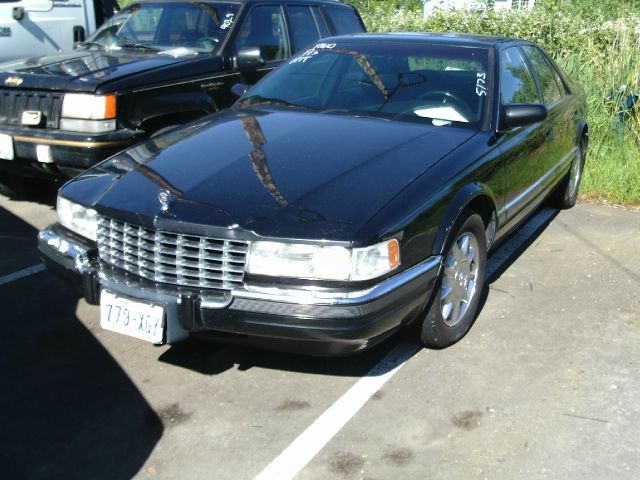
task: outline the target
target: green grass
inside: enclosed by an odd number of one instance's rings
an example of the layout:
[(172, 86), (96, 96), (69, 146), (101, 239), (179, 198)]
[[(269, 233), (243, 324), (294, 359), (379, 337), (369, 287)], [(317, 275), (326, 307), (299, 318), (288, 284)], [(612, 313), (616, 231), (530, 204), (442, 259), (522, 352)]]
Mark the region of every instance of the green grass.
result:
[(582, 49), (565, 55), (559, 61), (570, 75), (580, 81), (587, 91), (591, 131), (588, 158), (581, 193), (587, 196), (617, 203), (640, 205), (640, 117), (637, 113), (640, 109), (640, 100), (635, 112), (623, 114), (617, 100), (615, 92), (620, 91), (619, 98), (623, 99), (633, 92), (640, 95), (640, 57), (638, 53), (639, 35), (631, 27), (621, 24), (612, 42), (603, 49), (594, 45), (590, 39), (585, 39)]

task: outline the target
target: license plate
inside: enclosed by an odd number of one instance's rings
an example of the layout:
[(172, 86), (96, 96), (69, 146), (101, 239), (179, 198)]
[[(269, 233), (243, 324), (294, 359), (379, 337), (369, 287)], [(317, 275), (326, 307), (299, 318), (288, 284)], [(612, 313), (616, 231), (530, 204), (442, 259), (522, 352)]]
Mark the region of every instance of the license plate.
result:
[(100, 305), (100, 315), (102, 328), (148, 341), (157, 344), (162, 344), (164, 335), (164, 307), (148, 303), (132, 300), (118, 296), (104, 289), (101, 294)]
[(6, 134), (0, 134), (0, 159), (9, 160), (14, 160), (14, 154), (13, 141), (11, 136)]

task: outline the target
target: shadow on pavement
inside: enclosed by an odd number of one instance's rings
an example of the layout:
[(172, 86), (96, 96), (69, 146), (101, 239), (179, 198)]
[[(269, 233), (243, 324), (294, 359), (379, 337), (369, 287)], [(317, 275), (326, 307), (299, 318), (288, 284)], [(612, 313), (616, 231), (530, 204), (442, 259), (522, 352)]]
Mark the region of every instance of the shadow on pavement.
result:
[(245, 371), (255, 367), (269, 369), (290, 371), (311, 374), (358, 377), (365, 376), (377, 363), (394, 349), (398, 343), (398, 338), (394, 337), (362, 353), (344, 357), (317, 357), (267, 350), (256, 347), (228, 345), (201, 340), (189, 340), (174, 345), (160, 356), (160, 361), (208, 375), (215, 375), (231, 369), (236, 368), (240, 371)]
[(489, 285), (497, 280), (539, 237), (560, 212), (560, 210), (548, 207), (539, 209), (531, 217), (508, 236), (489, 256), (486, 274), (486, 284)]
[[(161, 421), (117, 363), (78, 319), (75, 312), (78, 299), (65, 284), (47, 271), (0, 286), (0, 315), (3, 321), (3, 330), (0, 339), (0, 376), (3, 380), (3, 392), (0, 396), (2, 423), (0, 430), (0, 466), (3, 478), (38, 479), (128, 479), (137, 473), (162, 435), (163, 429)], [(0, 209), (3, 238), (0, 244), (4, 252), (19, 252), (23, 261), (32, 265), (39, 262), (33, 249), (19, 250), (23, 237), (35, 238), (37, 231), (5, 210)]]
[[(191, 340), (174, 345), (158, 357), (160, 361), (208, 375), (215, 375), (234, 368), (243, 371), (253, 367), (291, 371), (312, 374), (358, 377), (365, 376), (375, 368), (376, 375), (385, 373), (384, 369), (380, 370), (378, 365), (387, 355), (404, 347), (403, 342), (396, 335), (377, 346), (362, 353), (346, 357), (312, 357), (301, 355), (269, 351), (256, 348)], [(558, 213), (556, 209), (544, 208), (539, 210), (525, 223), (508, 236), (504, 242), (491, 254), (488, 261), (486, 286), (481, 299), (480, 311), (488, 297), (491, 283), (495, 282), (509, 266), (513, 264), (528, 247), (532, 245)], [(396, 362), (386, 362), (390, 369), (395, 368)]]

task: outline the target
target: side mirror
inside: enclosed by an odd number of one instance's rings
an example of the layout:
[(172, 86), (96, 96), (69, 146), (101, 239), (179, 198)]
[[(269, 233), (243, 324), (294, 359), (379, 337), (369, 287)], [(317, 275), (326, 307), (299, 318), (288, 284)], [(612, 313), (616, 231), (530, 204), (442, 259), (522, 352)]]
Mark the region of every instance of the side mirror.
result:
[(266, 62), (263, 59), (261, 51), (259, 47), (247, 47), (249, 48), (244, 48), (238, 51), (236, 55), (236, 66), (240, 72), (249, 72), (254, 71), (258, 68), (264, 66)]
[(546, 119), (548, 115), (548, 110), (543, 104), (511, 104), (502, 108), (500, 118), (500, 130), (505, 131), (522, 126), (526, 126)]
[(238, 84), (234, 84), (231, 88), (231, 91), (234, 95), (238, 97), (242, 97), (250, 87), (249, 85), (240, 83), (236, 83)]

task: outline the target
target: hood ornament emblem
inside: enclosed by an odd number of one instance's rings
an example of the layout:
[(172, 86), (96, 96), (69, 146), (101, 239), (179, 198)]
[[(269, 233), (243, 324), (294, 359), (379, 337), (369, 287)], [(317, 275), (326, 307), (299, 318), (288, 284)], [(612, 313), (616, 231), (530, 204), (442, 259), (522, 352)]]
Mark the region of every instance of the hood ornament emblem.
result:
[(162, 189), (158, 194), (158, 199), (161, 205), (161, 210), (162, 212), (166, 212), (169, 208), (169, 203), (171, 199), (171, 195), (169, 191)]
[(24, 81), (22, 78), (18, 77), (7, 77), (4, 82), (6, 86), (7, 85), (20, 86), (23, 82)]

